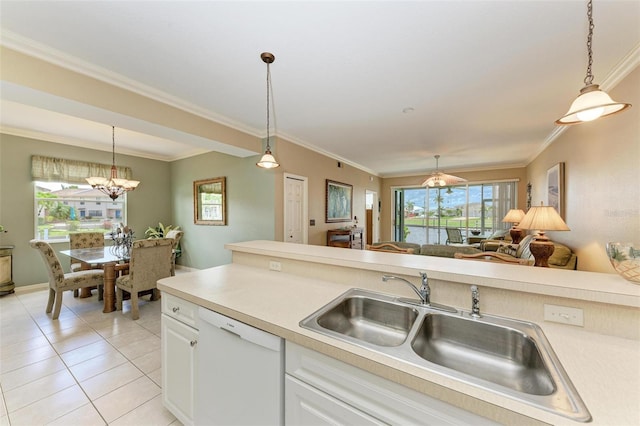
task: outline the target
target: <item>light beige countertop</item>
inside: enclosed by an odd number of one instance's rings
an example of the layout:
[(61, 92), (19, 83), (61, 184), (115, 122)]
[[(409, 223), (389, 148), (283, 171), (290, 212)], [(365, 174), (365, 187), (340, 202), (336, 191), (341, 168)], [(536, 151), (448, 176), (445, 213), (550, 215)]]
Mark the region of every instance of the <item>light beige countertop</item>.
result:
[[(307, 347), (424, 393), (472, 410), (476, 401), (479, 413), (489, 408), (501, 407), (513, 413), (551, 424), (579, 424), (571, 420), (430, 370), (417, 367), (370, 350), (331, 338), (300, 327), (299, 322), (352, 287), (346, 284), (253, 267), (236, 263), (180, 275), (159, 281), (158, 289)], [(640, 425), (640, 341), (589, 332), (570, 326), (546, 323), (539, 323), (561, 362), (593, 417), (592, 425)], [(337, 259), (328, 259), (324, 250), (318, 252), (329, 262), (354, 263), (360, 268), (364, 257), (372, 268), (380, 258), (373, 252), (337, 249), (340, 254)], [(408, 258), (409, 265), (381, 265), (385, 272), (410, 274), (412, 267)], [(471, 271), (446, 271), (445, 264), (434, 263), (434, 268), (441, 268), (439, 274), (466, 275)], [(314, 249), (288, 254), (305, 258), (298, 260), (312, 261)], [(265, 245), (254, 242), (253, 248), (245, 245), (244, 250), (266, 250)], [(481, 271), (485, 266), (470, 267), (476, 272)], [(503, 285), (514, 285), (507, 282), (513, 278), (505, 279)], [(350, 258), (349, 251), (360, 255)], [(270, 245), (271, 255), (277, 245)], [(540, 283), (543, 288), (551, 285)], [(301, 249), (313, 246), (297, 246)]]

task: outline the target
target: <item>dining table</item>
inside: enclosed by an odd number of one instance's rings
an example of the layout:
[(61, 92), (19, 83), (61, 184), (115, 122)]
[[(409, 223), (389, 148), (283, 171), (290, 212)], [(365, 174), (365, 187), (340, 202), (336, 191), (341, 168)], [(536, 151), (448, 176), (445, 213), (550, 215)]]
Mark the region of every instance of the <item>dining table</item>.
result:
[[(119, 272), (128, 270), (128, 265), (129, 258), (121, 254), (111, 246), (106, 246), (102, 247), (82, 248), (59, 251), (60, 253), (76, 259), (82, 262), (82, 269), (90, 269), (92, 265), (98, 265), (104, 270), (103, 312), (108, 313), (116, 310), (115, 301), (115, 281)], [(90, 290), (81, 289), (80, 297), (85, 297), (90, 296)]]

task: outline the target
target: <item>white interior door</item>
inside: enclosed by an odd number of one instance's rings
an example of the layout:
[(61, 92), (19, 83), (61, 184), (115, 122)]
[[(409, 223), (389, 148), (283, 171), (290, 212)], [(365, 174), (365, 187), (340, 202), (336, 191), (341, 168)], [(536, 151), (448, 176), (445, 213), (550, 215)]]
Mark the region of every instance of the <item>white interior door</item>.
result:
[(372, 227), (371, 225), (372, 233), (372, 237), (371, 239), (372, 243), (379, 242), (380, 230), (379, 213), (380, 215), (379, 202), (377, 192), (368, 190), (366, 190), (365, 195), (366, 198), (365, 203), (366, 209), (372, 209)]
[(308, 230), (307, 226), (308, 216), (308, 207), (307, 209), (308, 198), (307, 194), (308, 190), (308, 181), (306, 177), (299, 176), (288, 174), (284, 174), (284, 236), (283, 241), (296, 243), (307, 244), (308, 240)]

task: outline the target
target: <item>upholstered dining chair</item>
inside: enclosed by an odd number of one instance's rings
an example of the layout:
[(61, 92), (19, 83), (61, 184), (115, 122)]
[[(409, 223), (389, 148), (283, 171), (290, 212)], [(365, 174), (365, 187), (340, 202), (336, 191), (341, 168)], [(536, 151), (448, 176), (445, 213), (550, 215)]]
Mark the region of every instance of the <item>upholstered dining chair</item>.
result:
[(171, 276), (175, 276), (175, 271), (176, 253), (179, 243), (181, 239), (184, 234), (184, 232), (180, 230), (170, 230), (164, 238), (170, 238), (174, 240), (174, 243), (172, 249), (172, 257)]
[(30, 241), (31, 247), (39, 251), (44, 261), (49, 277), (49, 296), (46, 309), (46, 313), (50, 313), (53, 307), (52, 319), (58, 319), (60, 313), (64, 290), (74, 290), (86, 287), (99, 287), (103, 286), (104, 280), (104, 274), (102, 270), (83, 270), (75, 272), (65, 273), (56, 254), (49, 244), (43, 241), (34, 239)]
[(139, 319), (138, 293), (147, 290), (152, 290), (151, 301), (159, 299), (159, 292), (156, 285), (157, 280), (171, 276), (172, 249), (174, 240), (169, 238), (161, 238), (159, 239), (153, 239), (137, 240), (133, 242), (129, 264), (129, 274), (116, 278), (116, 310), (122, 310), (123, 296), (123, 292), (128, 292), (131, 296), (131, 305), (132, 319), (135, 320)]
[[(104, 233), (98, 232), (73, 232), (69, 234), (69, 243), (70, 249), (77, 249), (99, 247), (104, 247)], [(101, 265), (95, 265), (87, 264), (75, 258), (71, 258), (70, 271), (75, 272), (85, 269), (101, 269)], [(101, 290), (103, 288), (99, 286), (99, 300), (103, 299)], [(78, 291), (77, 288), (74, 292), (74, 297), (78, 297)]]

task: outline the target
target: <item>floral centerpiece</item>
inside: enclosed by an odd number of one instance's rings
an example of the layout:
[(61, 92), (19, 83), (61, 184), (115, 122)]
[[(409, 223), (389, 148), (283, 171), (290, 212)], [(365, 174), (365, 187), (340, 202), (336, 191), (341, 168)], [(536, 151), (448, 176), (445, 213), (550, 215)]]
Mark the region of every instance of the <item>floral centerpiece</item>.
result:
[(131, 250), (134, 239), (134, 231), (130, 228), (124, 224), (120, 223), (120, 225), (107, 235), (111, 237), (113, 244), (110, 250), (113, 255), (123, 258), (130, 258)]

